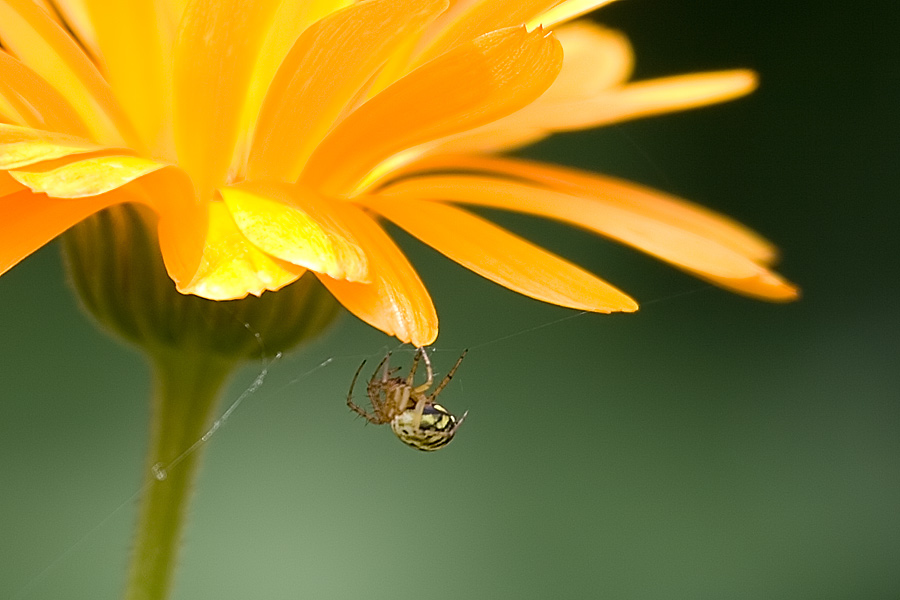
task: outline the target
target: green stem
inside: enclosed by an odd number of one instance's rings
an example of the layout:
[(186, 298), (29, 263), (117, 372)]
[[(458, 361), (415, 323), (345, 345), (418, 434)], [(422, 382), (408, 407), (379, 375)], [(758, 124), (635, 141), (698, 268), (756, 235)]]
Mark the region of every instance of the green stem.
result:
[(143, 492), (136, 532), (134, 549), (124, 596), (126, 600), (165, 600), (170, 594), (188, 505), (199, 464), (202, 446), (194, 448), (211, 423), (219, 392), (235, 361), (211, 355), (200, 350), (171, 349), (152, 353), (156, 370), (156, 386), (153, 399), (149, 450), (147, 457), (147, 482)]

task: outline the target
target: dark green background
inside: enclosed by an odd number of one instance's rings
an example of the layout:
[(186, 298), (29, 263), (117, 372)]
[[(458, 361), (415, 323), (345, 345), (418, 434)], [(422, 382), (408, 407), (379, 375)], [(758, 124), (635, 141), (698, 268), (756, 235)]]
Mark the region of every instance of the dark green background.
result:
[[(740, 219), (772, 238), (783, 250), (782, 272), (802, 286), (805, 297), (794, 305), (768, 305), (710, 288), (644, 256), (564, 227), (504, 216), (500, 220), (633, 293), (645, 305), (636, 316), (578, 315), (516, 296), (476, 277), (402, 237), (435, 298), (443, 322), (434, 361), (444, 373), (464, 347), (473, 349), (443, 399), (452, 410), (471, 412), (452, 447), (431, 456), (404, 448), (385, 428), (365, 427), (343, 405), (350, 379), (361, 359), (377, 360), (396, 343), (347, 316), (318, 343), (277, 363), (264, 385), (208, 444), (178, 581), (177, 599), (415, 598), (806, 599), (884, 599), (900, 597), (900, 366), (898, 362), (898, 131), (897, 14), (818, 3), (629, 1), (613, 4), (597, 17), (628, 32), (638, 52), (638, 77), (744, 66), (759, 70), (763, 85), (752, 97), (712, 108), (554, 138), (527, 154), (626, 177), (696, 200)], [(121, 592), (145, 442), (149, 375), (140, 355), (109, 340), (79, 313), (51, 245), (0, 279), (0, 308), (4, 323), (0, 357), (0, 598), (113, 599)], [(227, 397), (234, 400), (259, 371), (257, 365), (238, 374)]]

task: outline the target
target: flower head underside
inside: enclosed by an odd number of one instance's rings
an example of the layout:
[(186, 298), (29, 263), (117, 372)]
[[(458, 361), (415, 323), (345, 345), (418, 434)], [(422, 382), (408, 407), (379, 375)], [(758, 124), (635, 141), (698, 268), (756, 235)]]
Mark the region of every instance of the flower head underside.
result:
[(33, 0), (0, 0), (0, 273), (81, 220), (116, 203), (138, 203), (153, 209), (165, 267), (179, 291), (219, 301), (277, 290), (311, 270), (344, 306), (369, 324), (416, 346), (431, 344), (437, 334), (437, 318), (430, 296), (412, 266), (381, 224), (386, 219), (467, 268), (514, 291), (554, 304), (597, 312), (634, 311), (636, 302), (608, 283), (465, 209), (471, 206), (522, 212), (568, 223), (632, 246), (716, 285), (765, 300), (793, 300), (797, 290), (768, 269), (777, 256), (774, 246), (735, 222), (677, 198), (621, 180), (499, 155), (548, 135), (717, 102), (743, 95), (755, 88), (755, 75), (743, 70), (701, 73), (630, 83), (632, 52), (621, 34), (573, 19), (611, 0), (158, 0), (154, 1), (64, 0), (52, 7)]

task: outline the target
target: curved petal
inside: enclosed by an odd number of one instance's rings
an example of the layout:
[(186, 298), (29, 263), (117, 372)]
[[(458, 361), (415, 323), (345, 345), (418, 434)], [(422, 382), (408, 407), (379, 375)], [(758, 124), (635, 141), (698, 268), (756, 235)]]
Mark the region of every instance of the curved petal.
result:
[(527, 23), (529, 29), (540, 26), (549, 29), (561, 24), (572, 20), (587, 13), (600, 8), (610, 3), (615, 0), (566, 0), (557, 4), (553, 7), (534, 18)]
[(200, 265), (192, 282), (178, 289), (183, 293), (190, 293), (212, 300), (226, 300), (239, 299), (251, 294), (258, 296), (267, 290), (277, 290), (301, 277), (306, 269), (271, 257), (248, 241), (236, 226), (227, 207), (222, 202), (211, 202), (209, 228)]
[(127, 145), (137, 148), (141, 146), (133, 127), (115, 99), (109, 86), (90, 60), (68, 34), (40, 8), (30, 0), (0, 0), (0, 40), (15, 56), (58, 90), (78, 113), (96, 140), (109, 145)]
[(338, 279), (368, 281), (368, 260), (359, 243), (341, 222), (329, 204), (308, 190), (296, 185), (247, 183), (219, 190), (238, 228), (247, 239), (265, 252), (277, 258)]
[(482, 276), (521, 294), (546, 302), (576, 309), (597, 312), (633, 312), (639, 307), (635, 301), (619, 290), (566, 261), (466, 211), (436, 202), (426, 202), (397, 198), (372, 197), (366, 199), (366, 204), (414, 236), (460, 264)]
[(4, 98), (21, 117), (22, 124), (31, 127), (74, 135), (85, 139), (91, 135), (84, 123), (64, 97), (32, 70), (5, 52), (0, 51), (0, 97)]
[(797, 297), (796, 289), (776, 277), (763, 267), (730, 248), (665, 221), (624, 209), (613, 202), (584, 198), (519, 183), (486, 177), (451, 175), (407, 179), (380, 193), (386, 196), (446, 200), (543, 216), (576, 225), (627, 244), (726, 288), (772, 300), (787, 300)]
[(10, 173), (0, 171), (0, 197), (7, 196), (7, 195), (27, 190), (27, 188), (19, 183), (8, 174)]
[(12, 177), (35, 192), (58, 198), (77, 198), (100, 195), (118, 188), (138, 178), (168, 166), (154, 161), (132, 156), (99, 156), (69, 163), (65, 165), (43, 170), (38, 166), (39, 170), (19, 171), (9, 171)]
[(303, 172), (302, 181), (330, 195), (342, 196), (351, 193), (372, 169), (395, 153), (435, 139), (484, 124), (525, 106), (546, 90), (558, 73), (562, 62), (562, 51), (557, 41), (538, 30), (529, 34), (522, 27), (494, 32), (462, 45), (419, 68), (375, 96), (341, 122), (316, 149)]
[(560, 2), (558, 0), (479, 0), (458, 6), (457, 10), (448, 11), (448, 18), (435, 33), (417, 59), (418, 64), (433, 59), (451, 49), (490, 32), (505, 28), (522, 26), (536, 15), (541, 14)]
[(559, 131), (586, 128), (694, 108), (735, 99), (750, 93), (758, 86), (758, 77), (751, 70), (738, 70), (695, 73), (632, 83), (586, 99), (549, 103), (532, 107), (515, 116), (529, 124), (543, 123), (548, 131)]
[(3, 242), (0, 246), (0, 274), (4, 273), (26, 257), (77, 223), (104, 208), (128, 200), (117, 193), (79, 199), (66, 199), (52, 198), (26, 190), (0, 197), (0, 238)]
[(86, 139), (69, 135), (4, 124), (0, 124), (0, 170), (7, 170), (20, 168), (46, 161), (74, 155), (102, 151), (106, 149)]
[(232, 170), (238, 171), (244, 167), (250, 141), (249, 137), (259, 116), (266, 93), (276, 73), (300, 35), (312, 24), (332, 13), (352, 4), (352, 0), (284, 0), (279, 6), (272, 20), (272, 26), (262, 46), (247, 88), (247, 96), (243, 111), (239, 130), (242, 136), (235, 151), (235, 155), (232, 160)]
[(157, 11), (158, 3), (154, 1), (86, 0), (85, 4), (96, 38), (106, 78), (119, 102), (132, 119), (135, 127), (145, 145), (153, 154), (172, 157), (171, 90), (171, 33), (165, 21), (170, 17)]
[(306, 160), (345, 109), (360, 93), (397, 47), (401, 46), (447, 7), (446, 0), (372, 0), (352, 5), (323, 19), (311, 26), (302, 34), (285, 59), (269, 87), (256, 128), (249, 158), (248, 175), (250, 179), (265, 178), (292, 181), (298, 178)]
[(573, 196), (583, 197), (652, 219), (659, 220), (706, 238), (733, 250), (758, 263), (770, 264), (777, 259), (777, 248), (758, 234), (726, 216), (683, 199), (630, 182), (611, 177), (558, 166), (518, 159), (459, 155), (455, 156), (434, 156), (408, 166), (396, 173), (397, 177), (414, 173), (445, 172), (465, 172), (528, 182)]
[(179, 162), (192, 177), (202, 197), (210, 198), (213, 189), (224, 184), (238, 137), (247, 86), (255, 66), (259, 50), (268, 31), (279, 0), (192, 0), (186, 7), (174, 53), (174, 81), (173, 85), (175, 141)]
[(436, 313), (428, 292), (415, 271), (401, 251), (386, 233), (372, 218), (356, 207), (349, 205), (343, 207), (343, 220), (363, 244), (370, 261), (370, 271), (371, 283), (358, 283), (333, 279), (320, 274), (319, 279), (345, 308), (365, 322), (406, 343), (410, 343), (417, 347), (423, 347), (433, 343), (438, 333), (438, 322)]

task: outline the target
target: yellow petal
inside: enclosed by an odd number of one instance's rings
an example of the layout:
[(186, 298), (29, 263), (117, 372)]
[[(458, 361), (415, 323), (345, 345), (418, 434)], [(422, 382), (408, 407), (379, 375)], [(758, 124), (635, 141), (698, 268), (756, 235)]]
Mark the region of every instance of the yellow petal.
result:
[[(52, 3), (63, 17), (67, 26), (71, 29), (80, 43), (86, 47), (93, 56), (99, 56), (99, 48), (94, 30), (90, 20), (87, 7), (84, 0), (52, 0)], [(48, 0), (43, 0), (48, 3)]]
[(210, 207), (210, 216), (208, 233), (200, 265), (193, 280), (186, 286), (180, 288), (180, 292), (198, 295), (211, 300), (226, 300), (239, 299), (251, 294), (258, 296), (267, 290), (277, 290), (301, 277), (305, 269), (273, 258), (261, 251), (246, 239), (235, 224), (227, 207), (222, 202), (211, 202)]
[(90, 60), (68, 34), (40, 8), (30, 0), (0, 0), (0, 41), (13, 54), (44, 79), (52, 84), (66, 99), (80, 116), (91, 132), (95, 140), (110, 145), (127, 145), (140, 149), (140, 143), (129, 120), (116, 101), (108, 85)]
[(247, 136), (252, 130), (260, 112), (265, 95), (279, 67), (298, 38), (310, 25), (330, 14), (352, 4), (352, 0), (285, 0), (279, 6), (272, 21), (273, 25), (262, 46), (248, 86), (246, 103), (243, 110), (240, 129), (241, 137), (232, 162), (232, 169), (236, 171), (243, 167), (250, 141)]
[(78, 198), (102, 194), (118, 188), (140, 177), (166, 167), (165, 164), (133, 156), (100, 156), (73, 162), (46, 170), (35, 167), (28, 171), (10, 171), (11, 176), (35, 192), (58, 198)]
[(746, 95), (756, 88), (758, 81), (754, 72), (746, 70), (725, 71), (697, 73), (651, 80), (634, 83), (586, 99), (543, 104), (528, 108), (527, 114), (515, 115), (522, 121), (527, 121), (528, 125), (542, 123), (547, 130), (559, 131), (592, 127), (660, 114), (689, 109), (730, 100)]
[(99, 48), (105, 74), (117, 99), (131, 118), (144, 144), (156, 155), (171, 155), (171, 37), (163, 20), (169, 16), (158, 14), (154, 1), (85, 0)]
[(434, 171), (449, 171), (466, 172), (529, 182), (573, 196), (579, 196), (652, 219), (664, 222), (706, 238), (739, 253), (757, 263), (770, 264), (777, 259), (777, 249), (773, 244), (755, 232), (726, 216), (683, 199), (630, 182), (607, 176), (541, 163), (516, 159), (470, 156), (435, 156), (409, 166), (397, 174)]
[(436, 202), (422, 202), (395, 197), (385, 198), (373, 197), (365, 203), (414, 236), (460, 264), (482, 276), (521, 294), (546, 302), (577, 309), (598, 312), (632, 312), (637, 310), (637, 303), (621, 291), (566, 261), (466, 211)]
[(371, 0), (354, 5), (327, 17), (308, 28), (298, 39), (278, 71), (268, 91), (256, 128), (248, 166), (249, 179), (268, 178), (289, 181), (297, 180), (306, 160), (348, 105), (356, 98), (397, 47), (416, 34), (446, 7), (446, 0)]
[(0, 96), (8, 102), (13, 110), (21, 117), (21, 124), (36, 128), (69, 134), (83, 138), (89, 137), (90, 133), (80, 118), (64, 97), (33, 71), (20, 62), (4, 52), (0, 51)]
[(379, 193), (391, 198), (431, 198), (515, 211), (551, 218), (579, 226), (629, 245), (673, 264), (704, 279), (733, 290), (771, 300), (787, 300), (797, 297), (796, 289), (747, 257), (717, 242), (662, 219), (657, 219), (626, 208), (613, 196), (605, 201), (602, 197), (584, 198), (506, 180), (485, 177), (450, 175), (407, 179)]
[(556, 5), (528, 22), (527, 27), (530, 29), (540, 26), (548, 29), (569, 21), (611, 3), (614, 0), (566, 0)]
[(495, 32), (461, 45), (409, 74), (371, 99), (341, 122), (325, 139), (311, 157), (303, 173), (303, 181), (329, 195), (349, 195), (378, 163), (403, 150), (435, 139), (484, 124), (514, 111), (531, 102), (547, 88), (559, 72), (563, 54), (557, 41), (538, 30), (529, 34), (522, 27)]
[(37, 163), (62, 157), (99, 151), (105, 148), (87, 140), (69, 135), (44, 131), (4, 124), (0, 124), (0, 170), (16, 169)]
[(427, 291), (415, 271), (399, 248), (373, 219), (354, 206), (345, 206), (344, 221), (363, 244), (370, 261), (370, 271), (371, 283), (356, 283), (319, 276), (322, 282), (341, 304), (360, 319), (405, 343), (410, 343), (417, 347), (423, 347), (433, 343), (438, 333), (438, 322), (435, 310)]
[(456, 153), (471, 152), (492, 153), (519, 147), (538, 141), (552, 133), (552, 123), (559, 118), (560, 104), (586, 100), (605, 93), (628, 78), (633, 68), (633, 53), (626, 37), (619, 33), (588, 22), (577, 22), (559, 28), (554, 32), (564, 50), (564, 59), (559, 75), (545, 93), (523, 109), (508, 116), (479, 127), (442, 140), (425, 148), (430, 153)]
[(201, 196), (208, 197), (214, 188), (224, 183), (238, 137), (247, 88), (262, 43), (268, 31), (279, 0), (193, 0), (186, 8), (174, 53), (174, 111), (175, 143), (180, 164), (193, 178)]
[(353, 235), (340, 221), (334, 211), (337, 207), (298, 185), (247, 183), (219, 190), (237, 226), (246, 238), (262, 250), (277, 258), (335, 278), (356, 281), (368, 281), (368, 263), (366, 255)]
[(53, 198), (27, 191), (22, 191), (4, 196), (0, 196), (0, 237), (4, 241), (0, 245), (0, 274), (4, 273), (23, 259), (80, 221), (94, 213), (113, 204), (123, 201), (121, 197), (114, 194), (74, 200)]
[(560, 1), (558, 0), (480, 0), (469, 3), (459, 3), (455, 10), (448, 11), (448, 20), (442, 24), (438, 35), (429, 41), (426, 48), (417, 59), (419, 64), (432, 59), (452, 48), (489, 32), (504, 28), (522, 26), (536, 15), (542, 14)]

